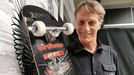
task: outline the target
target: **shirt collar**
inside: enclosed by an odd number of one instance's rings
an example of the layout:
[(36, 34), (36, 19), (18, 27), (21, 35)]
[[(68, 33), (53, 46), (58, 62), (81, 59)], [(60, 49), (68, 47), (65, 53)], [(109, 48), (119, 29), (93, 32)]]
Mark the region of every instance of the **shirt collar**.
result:
[[(77, 40), (76, 43), (76, 50), (73, 52), (77, 53), (82, 52), (84, 49), (83, 45), (78, 41), (80, 40)], [(104, 46), (101, 42), (100, 40), (97, 40), (98, 45), (97, 49), (97, 53), (102, 51), (103, 49), (104, 51), (103, 47), (104, 49), (103, 45)]]

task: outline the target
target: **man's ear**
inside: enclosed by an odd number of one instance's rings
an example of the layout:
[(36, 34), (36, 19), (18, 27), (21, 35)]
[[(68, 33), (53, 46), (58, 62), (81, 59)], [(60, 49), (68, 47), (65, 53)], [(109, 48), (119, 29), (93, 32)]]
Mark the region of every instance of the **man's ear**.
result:
[(103, 20), (100, 21), (100, 27), (101, 25), (100, 29), (102, 29), (104, 27)]
[(98, 30), (102, 29), (101, 28), (101, 25), (99, 25)]

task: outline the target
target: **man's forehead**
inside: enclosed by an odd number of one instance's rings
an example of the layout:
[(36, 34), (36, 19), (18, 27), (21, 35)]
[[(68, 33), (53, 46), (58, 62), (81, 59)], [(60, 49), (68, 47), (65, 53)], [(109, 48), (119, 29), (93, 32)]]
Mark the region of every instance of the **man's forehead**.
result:
[(98, 18), (100, 17), (96, 16), (90, 15), (92, 16), (77, 16), (77, 19), (80, 20), (89, 20), (98, 21), (100, 19)]

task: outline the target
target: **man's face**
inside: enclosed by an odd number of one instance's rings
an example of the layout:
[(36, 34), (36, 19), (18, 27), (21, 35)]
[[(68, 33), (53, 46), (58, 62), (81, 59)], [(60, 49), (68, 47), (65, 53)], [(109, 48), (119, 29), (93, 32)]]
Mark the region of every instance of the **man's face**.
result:
[(95, 13), (90, 12), (88, 9), (89, 8), (85, 8), (84, 6), (80, 8), (76, 15), (76, 31), (78, 35), (78, 37), (81, 43), (83, 44), (87, 44), (91, 42), (96, 41), (97, 34), (98, 30), (102, 27), (101, 26), (100, 24), (101, 24), (99, 20), (99, 15)]

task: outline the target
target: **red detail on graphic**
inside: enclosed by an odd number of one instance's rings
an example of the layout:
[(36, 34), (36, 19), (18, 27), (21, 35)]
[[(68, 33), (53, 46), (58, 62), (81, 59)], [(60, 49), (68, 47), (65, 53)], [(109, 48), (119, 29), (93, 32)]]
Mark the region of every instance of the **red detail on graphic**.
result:
[(46, 71), (49, 75), (51, 72), (51, 71), (49, 67), (45, 67), (45, 73)]
[(50, 52), (52, 53), (43, 54), (44, 59), (46, 60), (50, 58), (58, 57), (59, 56), (63, 56), (64, 54), (64, 50), (58, 50), (60, 51)]
[(49, 49), (60, 48), (61, 48), (65, 46), (61, 43), (56, 43), (58, 44), (48, 44), (46, 45), (42, 44), (37, 46), (37, 50), (41, 51)]

